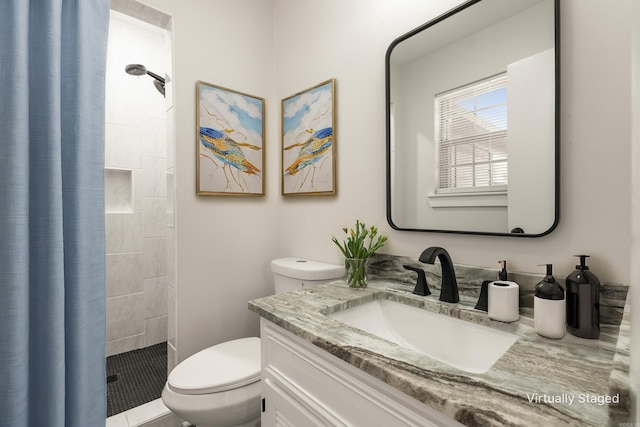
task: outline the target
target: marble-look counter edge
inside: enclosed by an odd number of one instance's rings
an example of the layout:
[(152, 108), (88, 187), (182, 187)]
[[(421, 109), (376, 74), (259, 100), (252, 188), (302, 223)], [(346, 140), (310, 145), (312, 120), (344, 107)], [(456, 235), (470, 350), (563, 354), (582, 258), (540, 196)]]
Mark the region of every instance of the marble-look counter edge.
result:
[(634, 405), (632, 401), (632, 396), (630, 381), (630, 344), (631, 308), (630, 299), (628, 296), (624, 307), (623, 316), (620, 324), (616, 349), (613, 360), (613, 365), (609, 379), (609, 395), (620, 395), (620, 401), (619, 405), (609, 405), (609, 426), (616, 427), (628, 421)]
[[(618, 335), (618, 328), (604, 328), (601, 340), (584, 340), (571, 336), (559, 341), (546, 340), (533, 334), (531, 318), (524, 316), (515, 325), (489, 321), (492, 325), (517, 333), (522, 337), (486, 374), (468, 374), (357, 330), (338, 323), (323, 314), (373, 299), (379, 293), (388, 291), (389, 282), (372, 283), (367, 290), (352, 290), (340, 281), (306, 290), (257, 299), (249, 303), (250, 309), (270, 321), (398, 389), (467, 425), (543, 425), (551, 418), (566, 425), (615, 425), (629, 415), (623, 404), (609, 410), (604, 406), (591, 403), (579, 404), (534, 402), (544, 396), (576, 396), (583, 393), (593, 396), (604, 396), (614, 392), (621, 393), (621, 401), (629, 397), (628, 358), (618, 356), (625, 320)], [(437, 303), (455, 317), (475, 316), (474, 320), (486, 318), (468, 307), (457, 307)], [(549, 384), (542, 382), (536, 370), (545, 371), (555, 382)], [(426, 299), (403, 294), (400, 298), (415, 300), (418, 304)]]

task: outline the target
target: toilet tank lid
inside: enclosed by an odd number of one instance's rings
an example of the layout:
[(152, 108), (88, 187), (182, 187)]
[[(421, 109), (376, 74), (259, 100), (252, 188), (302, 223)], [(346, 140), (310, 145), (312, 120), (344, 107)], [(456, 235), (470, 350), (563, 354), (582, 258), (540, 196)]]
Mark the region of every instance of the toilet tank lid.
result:
[(286, 257), (272, 260), (271, 265), (271, 269), (274, 274), (278, 274), (287, 277), (304, 280), (320, 280), (337, 279), (341, 278), (344, 273), (344, 266), (332, 264), (292, 257)]
[(254, 337), (249, 337), (226, 342), (204, 349), (181, 362), (172, 370), (168, 377), (167, 383), (174, 391), (184, 394), (205, 394), (225, 391), (241, 387), (259, 381), (261, 369), (260, 358), (260, 338)]

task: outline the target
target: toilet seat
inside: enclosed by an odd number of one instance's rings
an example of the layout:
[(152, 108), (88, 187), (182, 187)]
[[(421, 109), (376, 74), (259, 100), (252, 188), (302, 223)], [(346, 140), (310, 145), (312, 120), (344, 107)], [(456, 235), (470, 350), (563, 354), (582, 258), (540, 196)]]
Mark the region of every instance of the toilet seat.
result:
[(260, 354), (260, 338), (250, 337), (225, 342), (205, 349), (189, 357), (175, 367), (168, 376), (167, 385), (174, 391), (182, 394), (195, 395), (222, 392), (234, 389), (259, 381), (261, 369)]

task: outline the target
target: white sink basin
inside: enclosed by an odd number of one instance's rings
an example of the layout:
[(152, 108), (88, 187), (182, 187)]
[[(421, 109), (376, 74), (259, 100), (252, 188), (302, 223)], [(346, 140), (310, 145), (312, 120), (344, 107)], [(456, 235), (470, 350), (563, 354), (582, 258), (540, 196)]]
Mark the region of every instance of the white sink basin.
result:
[(333, 318), (351, 326), (426, 355), (441, 362), (470, 373), (484, 373), (517, 341), (517, 335), (444, 315), (435, 313), (389, 300), (375, 300), (361, 305), (328, 315)]

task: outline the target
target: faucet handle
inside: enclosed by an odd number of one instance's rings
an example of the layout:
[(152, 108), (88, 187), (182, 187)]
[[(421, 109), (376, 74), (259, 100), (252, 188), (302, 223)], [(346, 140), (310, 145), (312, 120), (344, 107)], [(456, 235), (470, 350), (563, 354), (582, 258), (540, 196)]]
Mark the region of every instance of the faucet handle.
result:
[(402, 265), (407, 270), (413, 271), (418, 274), (416, 284), (413, 293), (418, 295), (425, 296), (430, 295), (431, 293), (428, 286), (426, 279), (426, 274), (422, 269), (408, 265)]

